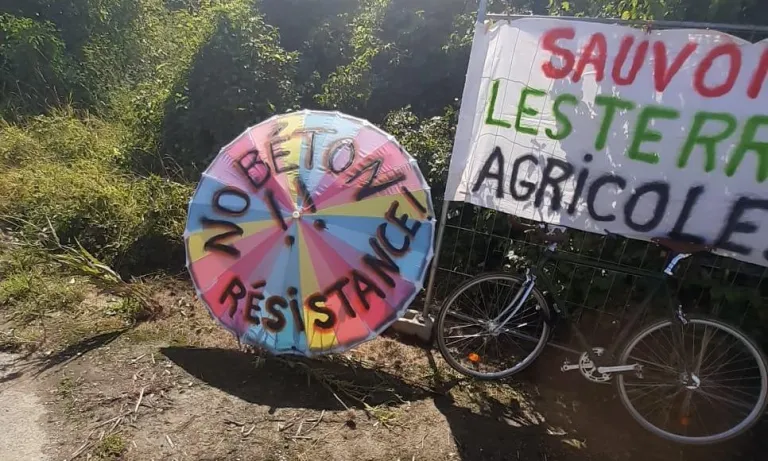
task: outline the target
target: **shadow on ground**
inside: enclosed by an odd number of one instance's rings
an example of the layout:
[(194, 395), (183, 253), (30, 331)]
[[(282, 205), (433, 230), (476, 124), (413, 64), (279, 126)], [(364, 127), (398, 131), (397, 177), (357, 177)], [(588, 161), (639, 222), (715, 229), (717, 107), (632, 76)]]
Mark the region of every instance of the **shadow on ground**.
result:
[(89, 337), (70, 345), (64, 349), (47, 357), (43, 357), (37, 361), (39, 366), (35, 372), (35, 376), (39, 376), (46, 371), (60, 365), (64, 365), (89, 352), (105, 346), (113, 342), (123, 334), (129, 330), (126, 328)]
[(565, 356), (549, 349), (531, 368), (516, 376), (511, 384), (516, 388), (525, 390), (524, 405), (504, 405), (492, 395), (481, 391), (473, 396), (473, 411), (457, 405), (445, 398), (436, 398), (434, 402), (449, 424), (462, 460), (556, 460), (579, 461), (592, 460), (611, 461), (763, 461), (768, 450), (768, 417), (747, 434), (723, 443), (706, 446), (685, 446), (666, 441), (645, 430), (633, 420), (616, 396), (615, 386), (594, 384), (585, 380), (577, 373), (563, 374), (558, 370)]
[[(387, 372), (369, 368), (351, 360), (340, 358), (307, 359), (272, 357), (266, 358), (230, 349), (207, 349), (184, 347), (161, 348), (162, 354), (190, 374), (211, 386), (251, 403), (277, 408), (301, 408), (336, 411), (345, 409), (339, 399), (351, 408), (363, 409), (366, 405), (397, 405), (404, 401), (432, 399), (437, 410), (443, 415), (458, 449), (458, 459), (469, 461), (529, 460), (534, 461), (755, 461), (765, 459), (768, 440), (765, 422), (749, 434), (723, 444), (701, 447), (686, 447), (667, 442), (642, 429), (629, 415), (618, 400), (613, 386), (588, 383), (577, 373), (563, 374), (558, 370), (564, 356), (549, 350), (535, 365), (516, 377), (511, 386), (485, 385), (465, 379), (442, 375), (434, 368), (439, 384), (435, 389), (423, 387)], [(509, 389), (519, 394), (518, 400), (499, 397)], [(427, 361), (436, 364), (431, 352), (426, 351)]]
[(321, 358), (309, 360), (300, 358), (262, 357), (231, 349), (211, 349), (188, 347), (169, 347), (161, 349), (162, 354), (190, 374), (211, 386), (249, 402), (277, 408), (303, 408), (321, 410), (344, 410), (341, 400), (350, 408), (365, 408), (364, 403), (370, 406), (396, 404), (406, 401), (422, 400), (430, 396), (429, 390), (407, 383), (398, 377), (382, 371), (369, 369), (341, 359)]

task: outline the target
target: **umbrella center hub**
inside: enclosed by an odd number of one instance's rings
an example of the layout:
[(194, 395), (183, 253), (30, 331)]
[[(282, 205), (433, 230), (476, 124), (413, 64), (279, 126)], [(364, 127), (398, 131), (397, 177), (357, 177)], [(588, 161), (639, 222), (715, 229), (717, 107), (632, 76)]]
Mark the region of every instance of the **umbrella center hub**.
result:
[(301, 218), (302, 216), (302, 212), (299, 210), (294, 210), (292, 214), (292, 218), (297, 220)]

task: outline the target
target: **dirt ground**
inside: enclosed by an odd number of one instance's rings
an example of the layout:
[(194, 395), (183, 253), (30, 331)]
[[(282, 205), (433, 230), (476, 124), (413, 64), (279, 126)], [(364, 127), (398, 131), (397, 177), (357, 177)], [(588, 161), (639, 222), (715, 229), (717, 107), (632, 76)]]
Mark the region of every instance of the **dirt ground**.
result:
[[(40, 349), (3, 368), (0, 393), (4, 414), (1, 447), (15, 452), (12, 459), (0, 453), (0, 460), (64, 460), (264, 460), (405, 461), (470, 460), (731, 461), (764, 460), (768, 442), (768, 427), (765, 422), (751, 433), (725, 445), (685, 448), (662, 441), (640, 428), (621, 407), (612, 386), (588, 383), (577, 374), (563, 374), (558, 370), (564, 357), (556, 350), (548, 350), (531, 369), (507, 383), (481, 383), (460, 378), (450, 372), (437, 353), (395, 337), (382, 337), (342, 356), (315, 360), (276, 358), (240, 351), (231, 337), (216, 326), (182, 281), (161, 288), (158, 295), (167, 308), (165, 318), (131, 328), (114, 321), (93, 321), (93, 315), (48, 318), (45, 332), (49, 337), (74, 338), (73, 329), (86, 339), (63, 341), (61, 348)], [(35, 438), (32, 448), (13, 440)], [(0, 332), (8, 336), (11, 327), (5, 323)]]

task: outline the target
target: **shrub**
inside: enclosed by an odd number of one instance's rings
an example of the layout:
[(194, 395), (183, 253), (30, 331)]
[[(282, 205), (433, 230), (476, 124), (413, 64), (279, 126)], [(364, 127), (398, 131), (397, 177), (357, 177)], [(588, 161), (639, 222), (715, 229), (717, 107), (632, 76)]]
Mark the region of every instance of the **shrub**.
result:
[[(195, 57), (189, 73), (166, 102), (161, 149), (163, 154), (175, 161), (190, 178), (196, 180), (202, 169), (217, 151), (248, 127), (275, 114), (298, 108), (298, 95), (293, 82), (298, 54), (287, 52), (280, 47), (277, 29), (266, 24), (261, 16), (246, 2), (233, 2), (215, 10), (214, 18), (215, 32)], [(159, 171), (156, 167), (150, 171)]]
[(434, 198), (443, 196), (447, 179), (448, 170), (457, 120), (457, 111), (452, 107), (446, 108), (443, 115), (429, 118), (419, 118), (413, 112), (407, 107), (391, 113), (386, 118), (383, 129), (395, 137), (403, 146), (418, 162), (421, 170), (432, 189)]
[(3, 97), (0, 101), (0, 116), (17, 119), (24, 115), (40, 113), (74, 98), (85, 96), (80, 76), (70, 57), (65, 54), (65, 44), (61, 39), (55, 26), (51, 23), (13, 16), (8, 14), (0, 14), (0, 93)]
[(187, 203), (192, 191), (191, 186), (179, 184), (157, 177), (141, 178), (128, 174), (119, 168), (124, 147), (121, 141), (124, 128), (116, 125), (57, 115), (38, 119), (26, 126), (5, 125), (0, 130), (0, 159), (7, 168), (0, 168), (0, 215), (13, 217), (23, 231), (33, 234), (46, 227), (49, 220), (64, 243), (71, 244), (76, 240), (100, 259), (118, 269), (130, 273), (155, 269), (159, 267), (178, 268), (184, 263), (182, 237)]

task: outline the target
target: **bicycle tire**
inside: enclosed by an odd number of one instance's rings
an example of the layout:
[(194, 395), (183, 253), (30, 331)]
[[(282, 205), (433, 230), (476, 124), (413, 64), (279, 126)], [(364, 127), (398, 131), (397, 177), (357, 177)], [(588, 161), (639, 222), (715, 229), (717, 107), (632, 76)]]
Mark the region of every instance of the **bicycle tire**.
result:
[[(753, 409), (745, 419), (729, 430), (711, 436), (697, 437), (685, 436), (669, 432), (656, 426), (643, 417), (631, 402), (626, 389), (624, 375), (620, 373), (616, 381), (620, 399), (633, 418), (643, 427), (658, 436), (677, 443), (692, 445), (706, 445), (725, 441), (741, 435), (753, 427), (760, 419), (768, 404), (768, 360), (758, 346), (744, 333), (739, 329), (715, 318), (697, 315), (687, 317), (687, 322), (695, 324), (702, 324), (719, 329), (735, 337), (751, 352), (757, 363), (761, 376), (761, 393)], [(619, 365), (626, 365), (631, 353), (634, 348), (643, 338), (656, 331), (674, 324), (673, 320), (667, 319), (650, 324), (630, 339), (619, 357)]]
[(540, 308), (540, 314), (544, 320), (542, 333), (533, 351), (515, 366), (496, 373), (481, 373), (463, 366), (452, 356), (446, 344), (444, 323), (451, 307), (457, 298), (464, 292), (476, 284), (493, 279), (512, 281), (519, 284), (523, 284), (523, 278), (503, 272), (489, 272), (470, 279), (457, 287), (446, 300), (440, 310), (435, 325), (438, 348), (442, 356), (452, 369), (464, 375), (482, 380), (498, 380), (503, 379), (519, 372), (526, 368), (540, 355), (548, 340), (551, 332), (550, 324), (551, 314), (551, 309), (545, 297), (535, 286), (530, 295), (538, 301)]

